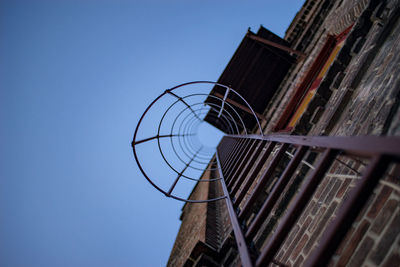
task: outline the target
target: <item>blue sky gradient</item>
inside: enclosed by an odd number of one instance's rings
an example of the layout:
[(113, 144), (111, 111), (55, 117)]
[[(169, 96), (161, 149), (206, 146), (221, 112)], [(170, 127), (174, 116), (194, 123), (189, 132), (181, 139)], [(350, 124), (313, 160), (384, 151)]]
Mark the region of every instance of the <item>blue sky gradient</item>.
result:
[(147, 105), (164, 90), (180, 83), (196, 80), (216, 81), (250, 26), (256, 32), (261, 24), (281, 37), (304, 1), (269, 1), (185, 0), (157, 1), (93, 0), (73, 1), (59, 0), (37, 1), (3, 0), (0, 4), (0, 251), (0, 266), (165, 266), (179, 227), (181, 202), (167, 198), (152, 188), (142, 176), (134, 162), (130, 145), (136, 124)]

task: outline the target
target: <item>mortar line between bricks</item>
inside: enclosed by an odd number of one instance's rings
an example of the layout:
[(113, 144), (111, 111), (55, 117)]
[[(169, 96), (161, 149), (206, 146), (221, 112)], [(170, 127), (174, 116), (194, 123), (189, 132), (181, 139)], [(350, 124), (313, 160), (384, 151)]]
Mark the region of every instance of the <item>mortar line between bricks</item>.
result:
[(305, 233), (309, 235), (310, 236), (313, 234), (307, 229), (306, 229)]
[[(342, 174), (328, 173), (324, 175), (329, 178), (336, 178), (341, 180), (347, 178), (354, 179), (356, 180), (361, 178), (361, 176), (359, 175), (350, 175)], [(379, 181), (380, 184), (388, 186), (397, 191), (400, 192), (400, 186), (390, 182), (382, 180)], [(311, 164), (309, 163), (304, 160), (300, 161), (311, 169), (313, 170), (316, 168)], [(284, 152), (291, 157), (295, 156), (289, 152)], [(348, 167), (348, 166), (342, 163), (344, 165)]]
[[(398, 213), (399, 207), (397, 207), (392, 214), (392, 218), (390, 218), (390, 219), (382, 230), (380, 234), (379, 235), (371, 231), (368, 231), (370, 235), (371, 233), (374, 234), (376, 236), (375, 243), (372, 249), (372, 251), (374, 251), (381, 241), (391, 223), (395, 218), (397, 211)], [(384, 258), (382, 261), (383, 264), (384, 260)], [(372, 226), (373, 225), (369, 226), (372, 227)], [(365, 235), (368, 236), (368, 235), (369, 234)], [(388, 200), (389, 202), (389, 199)]]
[[(379, 239), (380, 235), (377, 234), (371, 231), (370, 231), (365, 235), (368, 237), (369, 237), (375, 241)], [(373, 247), (375, 247), (375, 242), (374, 245)], [(371, 222), (371, 226), (372, 228), (372, 224)]]
[(338, 179), (342, 178), (359, 179), (362, 177), (358, 175), (341, 174), (329, 173), (328, 173), (324, 176), (332, 178), (338, 178)]
[(390, 187), (398, 192), (400, 192), (400, 186), (399, 186), (395, 184), (384, 180), (380, 180), (379, 183), (383, 185), (389, 186)]
[[(355, 175), (337, 174), (332, 173), (328, 173), (324, 176), (331, 178), (339, 178), (337, 179), (345, 178), (356, 179), (360, 179), (361, 177), (362, 176)], [(380, 184), (388, 186), (397, 191), (400, 192), (400, 186), (397, 185), (388, 181), (382, 180), (379, 181)]]

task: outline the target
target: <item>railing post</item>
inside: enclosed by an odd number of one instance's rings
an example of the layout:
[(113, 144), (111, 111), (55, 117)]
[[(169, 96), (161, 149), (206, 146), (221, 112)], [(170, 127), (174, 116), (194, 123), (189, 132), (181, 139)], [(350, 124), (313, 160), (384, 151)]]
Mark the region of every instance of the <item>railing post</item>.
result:
[(228, 169), (226, 169), (225, 179), (228, 184), (232, 179), (234, 179), (233, 175), (236, 170), (240, 167), (247, 153), (246, 152), (250, 146), (252, 142), (252, 139), (245, 139), (243, 145), (238, 152), (239, 152), (235, 159), (234, 165), (233, 165)]
[(269, 214), (273, 206), (276, 202), (298, 166), (305, 154), (308, 148), (304, 146), (300, 146), (297, 150), (294, 156), (289, 163), (280, 177), (255, 218), (250, 225), (247, 231), (245, 236), (247, 240), (253, 238), (256, 233), (263, 222)]
[(240, 161), (239, 166), (232, 172), (232, 176), (229, 182), (228, 183), (228, 188), (231, 188), (234, 183), (238, 180), (238, 176), (241, 172), (246, 164), (247, 163), (249, 163), (249, 161), (257, 145), (257, 140), (250, 140), (251, 143), (249, 148), (244, 154), (243, 152), (244, 156)]
[(254, 180), (260, 171), (265, 162), (271, 153), (276, 144), (276, 142), (269, 142), (266, 147), (264, 152), (261, 158), (254, 168), (252, 177), (248, 177), (247, 182), (246, 180), (243, 187), (238, 193), (238, 195), (236, 199), (234, 204), (237, 206), (240, 204), (244, 197), (245, 197), (246, 193), (251, 186), (254, 181)]
[(220, 163), (217, 149), (216, 158), (220, 173), (221, 181), (222, 188), (224, 193), (228, 211), (230, 218), (233, 230), (238, 248), (241, 262), (243, 267), (253, 267), (251, 260), (247, 245), (241, 228), (235, 211), (227, 188), (225, 182)]
[(223, 171), (225, 172), (232, 167), (233, 167), (236, 161), (237, 156), (240, 154), (241, 150), (245, 144), (246, 140), (242, 139), (241, 139), (239, 140), (238, 140), (236, 145), (233, 148), (227, 160), (223, 165)]
[(253, 152), (252, 156), (247, 163), (247, 164), (240, 174), (237, 180), (233, 186), (231, 192), (232, 195), (235, 195), (244, 181), (246, 177), (250, 171), (252, 167), (256, 161), (257, 158), (261, 153), (265, 146), (265, 141), (254, 140), (258, 142), (258, 146), (256, 150)]
[(315, 191), (327, 170), (328, 170), (337, 154), (337, 150), (326, 149), (316, 168), (313, 172), (310, 178), (305, 181), (292, 205), (287, 211), (284, 217), (279, 224), (277, 229), (264, 248), (256, 262), (256, 266), (264, 266), (270, 262), (286, 238), (298, 218)]
[(241, 219), (249, 212), (251, 207), (255, 202), (262, 191), (264, 187), (271, 178), (272, 175), (279, 162), (282, 158), (286, 151), (289, 146), (289, 144), (283, 143), (279, 149), (279, 151), (274, 156), (266, 170), (265, 170), (258, 183), (254, 189), (251, 195), (245, 204), (242, 210), (239, 215)]
[(390, 162), (387, 156), (377, 155), (371, 161), (364, 173), (364, 174), (356, 186), (351, 192), (349, 197), (343, 205), (336, 217), (330, 224), (321, 238), (321, 241), (315, 252), (309, 257), (304, 266), (310, 267), (313, 266), (320, 266), (328, 263), (342, 240), (352, 225), (358, 214), (369, 198), (382, 175), (384, 174)]

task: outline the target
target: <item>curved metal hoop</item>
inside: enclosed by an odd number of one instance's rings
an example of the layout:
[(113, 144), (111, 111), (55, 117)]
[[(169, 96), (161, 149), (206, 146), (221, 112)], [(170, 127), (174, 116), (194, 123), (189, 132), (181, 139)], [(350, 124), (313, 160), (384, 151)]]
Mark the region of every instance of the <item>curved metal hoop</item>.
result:
[[(216, 82), (208, 81), (195, 81), (178, 85), (170, 89), (166, 90), (153, 100), (145, 110), (138, 122), (134, 134), (132, 144), (133, 154), (136, 162), (141, 172), (151, 185), (167, 196), (182, 201), (196, 203), (209, 202), (219, 200), (225, 198), (224, 194), (211, 199), (187, 199), (173, 194), (176, 185), (180, 179), (184, 179), (199, 182), (212, 182), (220, 180), (218, 169), (211, 161), (215, 153), (215, 149), (205, 148), (198, 139), (197, 134), (199, 125), (204, 121), (200, 118), (206, 114), (211, 118), (216, 119), (228, 134), (240, 134), (240, 129), (244, 129), (242, 134), (247, 134), (247, 130), (243, 119), (235, 106), (226, 101), (226, 97), (228, 93), (232, 92), (248, 107), (262, 135), (262, 128), (257, 116), (253, 109), (245, 99), (235, 90), (225, 85)], [(157, 140), (158, 150), (165, 165), (177, 175), (171, 186), (168, 190), (162, 188), (151, 179), (149, 172), (145, 170), (138, 155), (137, 146), (143, 143), (153, 141)], [(138, 133), (143, 121), (148, 113), (160, 99), (167, 96), (171, 96), (175, 98), (174, 102), (166, 107), (162, 115), (156, 128), (158, 134), (148, 138), (137, 140)], [(182, 96), (175, 93), (177, 89), (187, 86), (200, 84), (219, 86), (227, 90), (226, 94), (224, 98), (204, 93), (192, 93)], [(208, 171), (216, 176), (207, 179), (195, 177), (187, 173), (189, 169), (196, 171)], [(169, 139), (172, 152), (167, 156), (161, 140)], [(167, 157), (171, 157), (180, 164), (184, 164), (183, 170), (179, 171), (172, 161)], [(162, 126), (170, 124), (170, 128), (167, 134), (161, 134)], [(202, 101), (198, 101), (188, 104), (189, 100), (198, 97), (205, 97), (206, 99)], [(166, 116), (175, 116), (171, 121), (166, 120)], [(184, 108), (179, 108), (177, 103), (182, 103)], [(212, 103), (205, 100), (210, 99), (214, 100)], [(196, 164), (204, 167), (193, 166)], [(178, 110), (173, 113), (174, 108)], [(224, 108), (225, 105), (228, 109)]]

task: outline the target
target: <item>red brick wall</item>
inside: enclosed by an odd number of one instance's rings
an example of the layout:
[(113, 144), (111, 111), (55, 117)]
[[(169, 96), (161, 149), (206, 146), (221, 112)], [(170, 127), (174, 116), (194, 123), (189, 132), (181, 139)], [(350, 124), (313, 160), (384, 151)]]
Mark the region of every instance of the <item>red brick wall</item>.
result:
[[(354, 52), (351, 61), (343, 73), (343, 79), (337, 87), (332, 87), (332, 95), (326, 105), (325, 111), (321, 118), (314, 126), (309, 133), (313, 135), (325, 134), (336, 135), (363, 135), (367, 134), (380, 135), (400, 135), (400, 126), (396, 125), (397, 117), (395, 113), (399, 114), (398, 108), (400, 84), (400, 73), (398, 67), (400, 63), (400, 48), (398, 44), (400, 40), (400, 24), (398, 18), (399, 9), (394, 9), (395, 4), (399, 5), (399, 1), (388, 1), (387, 7), (391, 11), (378, 13), (382, 20), (375, 19), (367, 34), (357, 39), (351, 48)], [(357, 49), (357, 44), (364, 44)], [(379, 8), (373, 11), (378, 12)]]
[[(392, 183), (396, 176), (393, 172), (383, 180), (379, 184), (358, 217), (352, 228), (348, 233), (331, 261), (330, 266), (364, 266), (365, 263), (369, 266), (399, 266), (392, 264), (399, 259), (400, 227), (400, 186)], [(348, 197), (360, 176), (352, 170), (336, 160), (324, 179), (318, 187), (305, 209), (278, 252), (275, 259), (289, 266), (300, 266), (305, 260), (318, 246), (320, 238), (324, 231)], [(349, 159), (340, 156), (339, 160), (351, 167), (362, 172), (363, 166)]]
[[(344, 1), (338, 7), (333, 9), (327, 17), (323, 27), (317, 32), (310, 44), (311, 53), (306, 61), (298, 64), (288, 76), (274, 102), (265, 113), (270, 122), (265, 124), (265, 133), (269, 133), (279, 117), (302, 77), (322, 45), (326, 32), (337, 33), (352, 23), (356, 22), (352, 35), (347, 42), (322, 83), (325, 87), (316, 98), (298, 123), (296, 133), (315, 135), (325, 134), (336, 135), (400, 135), (400, 73), (398, 67), (400, 63), (400, 24), (398, 15), (400, 2), (396, 0), (380, 1)], [(400, 178), (398, 173), (391, 178), (386, 177), (377, 187), (333, 259), (330, 266), (400, 266), (400, 223), (399, 204)], [(355, 184), (362, 171), (363, 166), (348, 159), (343, 160), (357, 171), (355, 172), (336, 162), (317, 190), (302, 215), (277, 254), (277, 260), (292, 266), (299, 266), (318, 245), (319, 238), (340, 207)], [(345, 11), (349, 12), (346, 16), (338, 16)], [(363, 7), (374, 7), (364, 12)], [(341, 69), (339, 74), (333, 70)], [(281, 216), (275, 219), (278, 223)], [(315, 116), (316, 112), (320, 112), (319, 116)], [(273, 214), (267, 220), (272, 220)], [(347, 62), (343, 70), (344, 62)]]
[(399, 188), (396, 190), (384, 184), (379, 184), (370, 198), (367, 206), (363, 209), (358, 218), (342, 243), (330, 265), (343, 266), (360, 266), (364, 264), (371, 266), (399, 266), (400, 252), (399, 248), (400, 236), (400, 219), (399, 202), (400, 198)]

